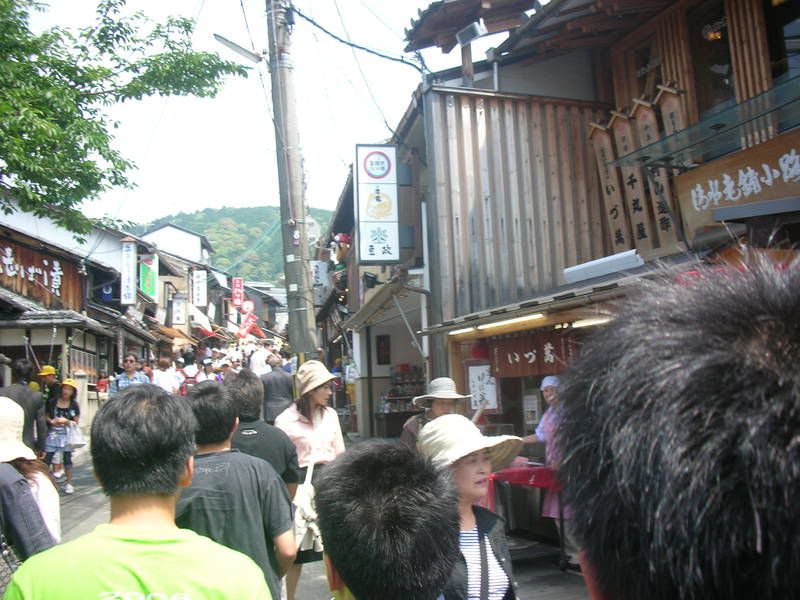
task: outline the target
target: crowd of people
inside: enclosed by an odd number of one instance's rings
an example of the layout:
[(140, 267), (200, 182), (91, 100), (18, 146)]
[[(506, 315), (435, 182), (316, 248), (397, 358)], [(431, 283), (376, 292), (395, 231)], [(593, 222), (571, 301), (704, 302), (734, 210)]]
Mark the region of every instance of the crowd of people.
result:
[[(731, 272), (702, 271), (690, 282), (668, 278), (646, 285), (619, 309), (613, 326), (589, 338), (562, 376), (541, 381), (550, 413), (532, 437), (488, 436), (452, 406), (461, 397), (452, 381), (433, 382), (419, 404), (430, 409), (440, 397), (449, 400), (445, 410), (415, 425), (415, 440), (369, 440), (346, 449), (335, 411), (328, 406), (334, 375), (319, 361), (306, 361), (295, 374), (297, 397), (268, 424), (263, 378), (246, 368), (219, 381), (198, 381), (184, 396), (150, 383), (125, 386), (100, 408), (91, 426), (91, 454), (95, 473), (111, 503), (111, 522), (74, 541), (58, 545), (57, 495), (48, 468), (36, 458), (36, 415), (15, 399), (0, 397), (0, 499), (5, 537), (25, 562), (12, 578), (6, 599), (94, 597), (121, 598), (279, 598), (281, 577), (287, 575), (287, 596), (293, 600), (301, 563), (324, 559), (330, 592), (336, 600), (511, 600), (519, 597), (502, 519), (483, 507), (492, 472), (509, 465), (525, 443), (544, 441), (569, 509), (569, 528), (591, 600), (737, 598), (792, 598), (800, 596), (800, 543), (798, 509), (800, 450), (800, 269), (755, 263)], [(314, 526), (324, 547), (299, 545), (298, 521), (291, 497), (313, 483)], [(49, 426), (61, 427), (72, 418), (70, 385), (63, 385)]]

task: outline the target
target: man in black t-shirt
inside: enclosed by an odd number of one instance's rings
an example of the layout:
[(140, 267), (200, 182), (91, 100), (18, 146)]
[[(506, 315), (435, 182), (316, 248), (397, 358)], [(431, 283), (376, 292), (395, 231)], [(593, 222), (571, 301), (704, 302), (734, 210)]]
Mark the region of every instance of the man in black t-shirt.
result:
[(176, 507), (176, 525), (190, 529), (228, 547), (246, 554), (260, 566), (273, 598), (280, 598), (280, 579), (294, 562), (296, 551), (292, 510), (287, 488), (269, 463), (231, 448), (231, 437), (238, 424), (235, 405), (228, 391), (218, 382), (205, 381), (189, 389), (187, 398), (197, 420), (196, 438), (197, 452), (194, 462), (194, 475), (191, 485), (182, 492)]
[(260, 419), (261, 392), (262, 386), (259, 377), (250, 369), (242, 369), (239, 373), (230, 375), (225, 381), (224, 386), (229, 392), (238, 411), (240, 423), (232, 438), (232, 447), (246, 454), (260, 458), (270, 463), (286, 484), (292, 499), (299, 482), (299, 468), (295, 446), (286, 433)]

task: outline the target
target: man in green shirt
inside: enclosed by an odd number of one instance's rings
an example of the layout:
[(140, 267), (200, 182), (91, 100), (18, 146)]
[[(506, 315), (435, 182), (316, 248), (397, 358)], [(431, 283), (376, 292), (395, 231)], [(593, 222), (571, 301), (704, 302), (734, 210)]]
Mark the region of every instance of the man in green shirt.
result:
[(189, 486), (193, 474), (195, 419), (184, 398), (174, 398), (157, 386), (142, 384), (124, 389), (97, 412), (91, 430), (91, 452), (95, 473), (110, 501), (111, 523), (98, 526), (93, 532), (29, 558), (14, 575), (5, 596), (7, 600), (36, 599), (56, 600), (78, 598), (109, 600), (134, 598), (180, 600), (271, 600), (270, 594), (260, 568), (248, 557), (189, 531), (177, 529), (174, 520), (178, 488)]

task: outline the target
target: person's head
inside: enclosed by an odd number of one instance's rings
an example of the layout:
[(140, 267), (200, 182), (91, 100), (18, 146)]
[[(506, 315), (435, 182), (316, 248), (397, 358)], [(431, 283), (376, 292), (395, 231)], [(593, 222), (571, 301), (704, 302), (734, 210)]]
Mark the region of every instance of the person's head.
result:
[(136, 356), (132, 353), (128, 353), (123, 356), (123, 369), (127, 374), (131, 375), (137, 370), (138, 360)]
[(162, 371), (165, 371), (170, 368), (171, 363), (170, 362), (169, 358), (163, 356), (159, 358), (158, 363), (158, 369)]
[(299, 367), (296, 376), (297, 387), (300, 395), (296, 403), (299, 412), (308, 420), (312, 420), (315, 413), (324, 411), (332, 392), (330, 383), (337, 377), (328, 371), (324, 364), (316, 360), (309, 360)]
[(606, 599), (790, 598), (800, 596), (800, 442), (800, 263), (782, 269), (759, 263), (717, 274), (701, 269), (697, 277), (667, 280), (652, 284), (618, 311), (615, 322), (586, 343), (559, 390), (563, 410), (556, 441), (563, 458), (558, 472), (573, 511), (573, 527), (599, 589)]
[(448, 468), (452, 470), (454, 481), (462, 501), (474, 503), (484, 499), (488, 491), (488, 476), (492, 471), (506, 467), (518, 453), (522, 446), (521, 438), (509, 435), (495, 436), (484, 436), (474, 423), (465, 417), (457, 414), (449, 414), (440, 417), (424, 426), (419, 435), (417, 448), (420, 453), (431, 460), (436, 467), (443, 469)]
[(381, 599), (386, 600), (434, 600), (445, 586), (459, 553), (457, 495), (448, 473), (435, 468), (432, 463), (396, 441), (380, 440), (358, 444), (331, 462), (315, 484), (315, 500), (327, 558), (352, 594), (359, 600)]
[(543, 397), (548, 405), (555, 405), (558, 401), (558, 397), (557, 393), (560, 382), (559, 378), (553, 375), (544, 377), (540, 385), (540, 389)]
[(197, 445), (204, 445), (222, 443), (230, 437), (237, 424), (237, 412), (233, 401), (227, 389), (220, 383), (213, 381), (204, 381), (192, 387), (187, 394), (188, 402), (194, 413), (197, 421), (196, 438)]
[(166, 496), (175, 494), (179, 485), (188, 485), (191, 478), (191, 460), (195, 450), (194, 438), (196, 422), (191, 410), (183, 397), (173, 397), (158, 386), (144, 384), (127, 387), (101, 406), (92, 422), (90, 448), (95, 472), (106, 495), (111, 496)]
[(250, 422), (259, 420), (263, 398), (263, 385), (260, 379), (252, 370), (245, 368), (238, 373), (232, 373), (224, 380), (224, 387), (230, 395), (241, 421)]
[(205, 358), (202, 362), (204, 372), (207, 374), (211, 374), (212, 373), (214, 368), (213, 361), (211, 358)]
[(63, 400), (71, 401), (77, 397), (78, 389), (78, 384), (74, 379), (68, 378), (61, 382), (60, 393)]
[(279, 369), (282, 364), (282, 359), (278, 355), (274, 354), (270, 354), (267, 359), (267, 363), (271, 368), (275, 369)]
[(183, 356), (184, 365), (186, 365), (186, 366), (195, 364), (196, 360), (196, 356), (195, 353), (190, 351), (191, 352), (186, 352)]
[(11, 367), (12, 375), (17, 382), (25, 382), (30, 381), (34, 368), (33, 364), (29, 359), (23, 358), (12, 360)]
[(441, 377), (432, 380), (429, 384), (427, 393), (420, 396), (414, 397), (412, 401), (415, 406), (426, 409), (426, 414), (429, 419), (434, 419), (446, 414), (454, 413), (456, 402), (471, 398), (471, 395), (462, 395), (457, 392), (455, 383), (452, 379), (445, 377)]
[(55, 368), (51, 365), (43, 365), (40, 370), (38, 374), (40, 378), (43, 385), (51, 386), (56, 382), (57, 378), (56, 372)]
[(23, 443), (24, 410), (17, 402), (7, 397), (0, 397), (0, 462), (5, 463), (21, 458), (31, 460), (36, 458), (35, 452)]

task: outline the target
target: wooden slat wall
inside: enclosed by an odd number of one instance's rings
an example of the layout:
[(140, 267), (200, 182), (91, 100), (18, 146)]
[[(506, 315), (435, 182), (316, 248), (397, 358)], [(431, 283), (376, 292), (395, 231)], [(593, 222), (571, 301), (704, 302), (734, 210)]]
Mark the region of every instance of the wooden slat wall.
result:
[(609, 250), (594, 159), (586, 140), (586, 126), (603, 112), (597, 104), (562, 102), (554, 99), (507, 97), (433, 90), (428, 104), (431, 127), (429, 166), (435, 175), (435, 198), (430, 199), (436, 227), (431, 259), (432, 285), (438, 291), (443, 320), (525, 299), (537, 291), (563, 284), (563, 268), (605, 256)]
[(741, 102), (760, 94), (773, 86), (769, 58), (769, 49), (767, 44), (765, 19), (761, 0), (725, 0), (725, 10), (729, 25), (730, 43), (735, 80), (736, 100)]

